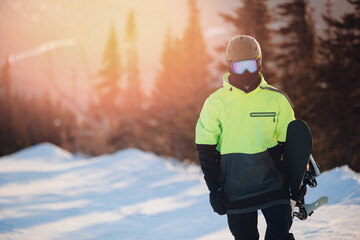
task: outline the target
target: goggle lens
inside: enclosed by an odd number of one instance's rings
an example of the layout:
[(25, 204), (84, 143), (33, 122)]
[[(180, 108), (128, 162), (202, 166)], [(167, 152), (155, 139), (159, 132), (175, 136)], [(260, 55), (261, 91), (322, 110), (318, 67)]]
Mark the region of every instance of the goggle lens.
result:
[(253, 60), (248, 60), (236, 62), (233, 62), (233, 71), (238, 74), (242, 74), (247, 70), (251, 73), (252, 73), (258, 70), (258, 66), (257, 61), (256, 59), (251, 59)]

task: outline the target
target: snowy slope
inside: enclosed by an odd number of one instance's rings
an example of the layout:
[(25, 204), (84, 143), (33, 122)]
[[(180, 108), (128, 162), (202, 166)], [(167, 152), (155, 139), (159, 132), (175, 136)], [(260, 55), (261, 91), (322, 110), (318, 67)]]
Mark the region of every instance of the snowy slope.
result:
[[(75, 156), (51, 144), (44, 143), (5, 157), (0, 158), (0, 239), (148, 239), (152, 240), (171, 239), (193, 239), (197, 240), (220, 239), (233, 239), (228, 230), (225, 216), (219, 216), (213, 213), (208, 203), (208, 193), (199, 168), (193, 165), (183, 166), (172, 160), (161, 158), (153, 154), (134, 149), (123, 150), (113, 154), (90, 158)], [(322, 195), (329, 195), (329, 205), (322, 208), (306, 221), (295, 220), (292, 230), (297, 239), (360, 239), (360, 231), (357, 225), (360, 220), (360, 176), (344, 166), (320, 175), (318, 179), (319, 185), (315, 190), (309, 190), (307, 201), (314, 200)], [(265, 230), (265, 223), (263, 217), (259, 215), (259, 227), (262, 237)]]

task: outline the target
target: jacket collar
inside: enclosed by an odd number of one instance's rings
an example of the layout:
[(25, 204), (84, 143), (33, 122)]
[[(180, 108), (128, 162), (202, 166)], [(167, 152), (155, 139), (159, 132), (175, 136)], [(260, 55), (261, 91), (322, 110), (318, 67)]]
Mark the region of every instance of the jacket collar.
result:
[(232, 92), (243, 95), (252, 95), (257, 93), (262, 90), (261, 87), (265, 87), (268, 85), (264, 78), (263, 77), (261, 73), (260, 74), (261, 80), (259, 85), (252, 91), (248, 93), (246, 93), (242, 90), (237, 88), (229, 83), (228, 78), (230, 74), (229, 72), (225, 74), (224, 73), (223, 80), (223, 84), (224, 88), (225, 88)]

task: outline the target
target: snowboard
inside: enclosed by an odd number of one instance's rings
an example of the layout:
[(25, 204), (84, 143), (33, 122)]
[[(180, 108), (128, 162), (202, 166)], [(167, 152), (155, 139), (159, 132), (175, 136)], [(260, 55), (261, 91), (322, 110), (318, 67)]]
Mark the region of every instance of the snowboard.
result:
[[(311, 154), (312, 148), (312, 134), (306, 122), (302, 120), (295, 120), (289, 123), (287, 130), (286, 142), (283, 155), (284, 164), (288, 174), (289, 187), (293, 190), (299, 190), (304, 183), (312, 187), (316, 187), (317, 183), (315, 177), (320, 174), (319, 168)], [(324, 196), (310, 204), (306, 204), (302, 201), (294, 202), (296, 201), (291, 200), (292, 210), (292, 217), (296, 216), (301, 220), (305, 220), (309, 216), (318, 208), (328, 203), (328, 198)], [(296, 206), (299, 208), (299, 212), (294, 212)]]
[(295, 190), (295, 189), (299, 190), (303, 181), (309, 160), (312, 149), (312, 136), (309, 128), (305, 121), (301, 120), (294, 120), (289, 123), (287, 130), (286, 142), (284, 150), (283, 157), (284, 164), (288, 174), (289, 185), (290, 189)]

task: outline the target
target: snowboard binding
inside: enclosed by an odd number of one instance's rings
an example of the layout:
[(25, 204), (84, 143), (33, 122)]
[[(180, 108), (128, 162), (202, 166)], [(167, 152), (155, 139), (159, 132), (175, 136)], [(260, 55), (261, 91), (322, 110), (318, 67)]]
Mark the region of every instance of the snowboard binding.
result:
[(308, 168), (306, 172), (305, 173), (303, 181), (303, 185), (307, 185), (312, 188), (313, 188), (317, 187), (317, 183), (316, 178), (320, 173), (319, 167), (320, 169), (320, 167), (315, 161), (311, 154), (310, 153)]
[(309, 217), (307, 216), (311, 216), (316, 209), (328, 203), (328, 198), (327, 196), (323, 196), (311, 204), (298, 203), (297, 201), (296, 206), (298, 207), (299, 211), (293, 213), (293, 216), (298, 218), (301, 220), (305, 220)]
[(300, 203), (300, 201), (298, 201), (295, 206), (298, 207), (298, 212), (294, 211), (293, 215), (295, 216), (293, 217), (296, 217), (301, 220), (306, 220), (308, 216), (309, 216), (313, 213), (308, 214), (304, 206), (304, 203)]
[[(295, 205), (298, 209), (298, 211), (293, 211), (293, 216), (296, 217), (301, 220), (305, 220), (310, 216), (311, 216), (316, 209), (328, 203), (328, 199), (325, 195), (316, 201), (310, 204), (305, 204), (304, 198), (301, 198), (303, 199), (297, 201)], [(302, 185), (307, 185), (312, 188), (315, 188), (317, 185), (316, 176), (320, 175), (319, 165), (315, 162), (314, 158), (310, 155), (308, 168), (306, 172), (305, 173)]]

